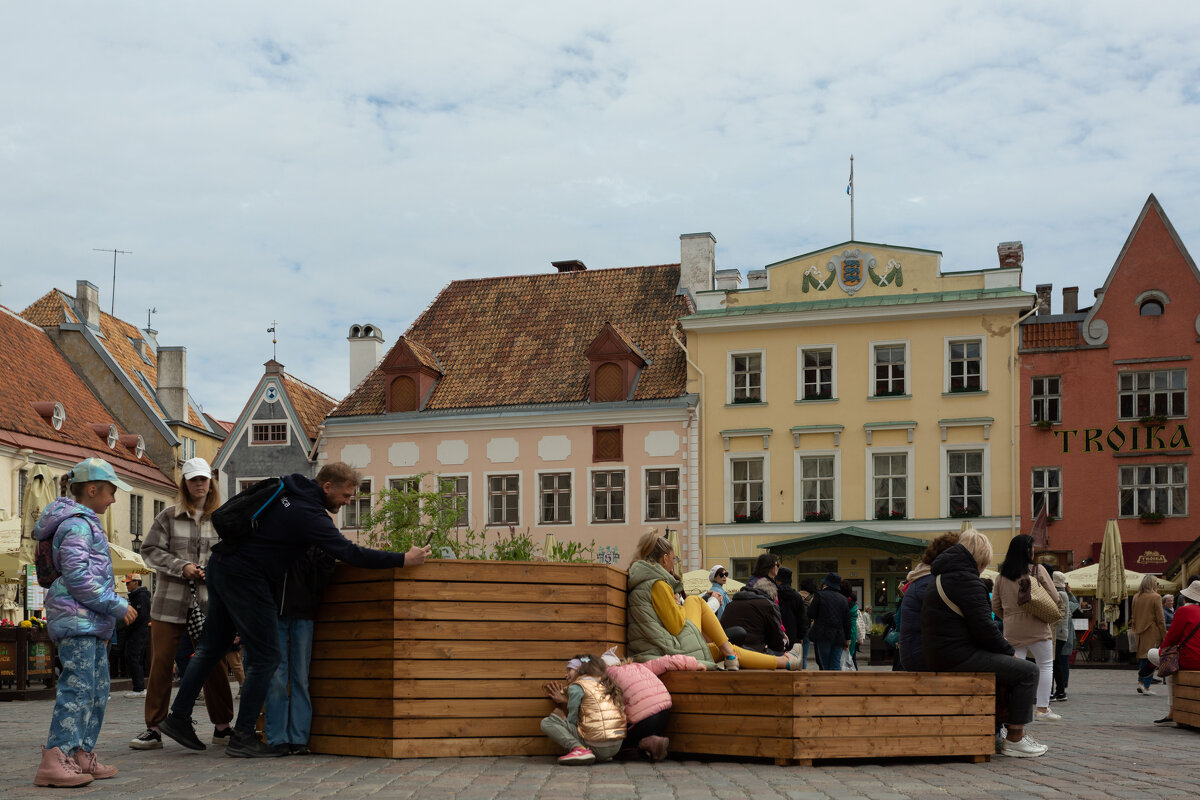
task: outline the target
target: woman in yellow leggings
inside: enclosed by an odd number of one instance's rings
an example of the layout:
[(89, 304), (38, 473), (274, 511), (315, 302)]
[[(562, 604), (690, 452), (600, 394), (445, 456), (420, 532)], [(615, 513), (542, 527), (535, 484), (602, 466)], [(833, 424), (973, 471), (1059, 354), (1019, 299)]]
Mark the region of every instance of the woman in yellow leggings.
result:
[(732, 645), (711, 608), (699, 597), (688, 597), (680, 604), (677, 596), (682, 593), (682, 585), (674, 570), (675, 554), (668, 540), (651, 531), (639, 539), (637, 559), (629, 570), (629, 597), (628, 620), (630, 657), (638, 661), (673, 654), (690, 655), (707, 664), (722, 664), (727, 667), (766, 670), (800, 668), (800, 656), (791, 652), (781, 657), (751, 651)]

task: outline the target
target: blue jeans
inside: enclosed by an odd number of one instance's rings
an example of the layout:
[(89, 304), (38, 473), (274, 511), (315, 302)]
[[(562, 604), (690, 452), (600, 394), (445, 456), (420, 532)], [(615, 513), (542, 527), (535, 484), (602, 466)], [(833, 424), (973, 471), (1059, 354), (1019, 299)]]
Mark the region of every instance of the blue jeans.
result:
[(831, 642), (821, 641), (813, 641), (812, 644), (822, 671), (841, 671), (844, 648), (842, 642), (836, 641)]
[(803, 670), (807, 669), (807, 662), (810, 645), (810, 641), (807, 636), (802, 639), (802, 665), (801, 669)]
[(1148, 658), (1141, 658), (1139, 662), (1138, 680), (1146, 689), (1150, 689), (1155, 676), (1156, 668), (1150, 662)]
[(245, 647), (244, 662), (246, 676), (234, 728), (241, 732), (253, 734), (259, 713), (265, 702), (270, 681), (281, 660), (277, 622), (277, 607), (267, 578), (261, 574), (233, 572), (226, 569), (220, 554), (213, 554), (207, 567), (208, 607), (204, 628), (171, 707), (171, 713), (190, 720), (197, 697), (212, 670), (231, 648), (235, 635), (240, 635)]
[(307, 744), (311, 732), (312, 708), (308, 685), (309, 670), (313, 639), (314, 621), (309, 619), (294, 619), (280, 618), (278, 622), (278, 640), (283, 656), (271, 680), (266, 698), (265, 719), (265, 733), (268, 744), (273, 746), (281, 744)]
[(87, 752), (93, 751), (102, 725), (110, 690), (110, 677), (108, 655), (108, 642), (92, 636), (65, 637), (57, 642), (58, 657), (62, 664), (63, 669), (57, 685), (57, 691), (46, 749), (57, 747), (68, 756), (81, 749)]

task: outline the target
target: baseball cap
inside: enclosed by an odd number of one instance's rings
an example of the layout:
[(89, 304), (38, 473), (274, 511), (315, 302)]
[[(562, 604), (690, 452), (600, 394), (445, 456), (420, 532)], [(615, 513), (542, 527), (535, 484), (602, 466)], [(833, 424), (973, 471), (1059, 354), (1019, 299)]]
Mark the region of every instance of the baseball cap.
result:
[(111, 483), (117, 488), (126, 491), (131, 491), (132, 487), (117, 477), (114, 469), (109, 463), (102, 459), (93, 457), (80, 462), (69, 472), (71, 484), (95, 481), (103, 481)]
[(184, 462), (181, 469), (184, 480), (189, 480), (192, 478), (201, 476), (211, 478), (212, 474), (212, 469), (206, 460), (200, 457), (195, 457)]
[(127, 584), (134, 581), (138, 582), (142, 582), (141, 576), (135, 573), (130, 573), (123, 578), (123, 582)]

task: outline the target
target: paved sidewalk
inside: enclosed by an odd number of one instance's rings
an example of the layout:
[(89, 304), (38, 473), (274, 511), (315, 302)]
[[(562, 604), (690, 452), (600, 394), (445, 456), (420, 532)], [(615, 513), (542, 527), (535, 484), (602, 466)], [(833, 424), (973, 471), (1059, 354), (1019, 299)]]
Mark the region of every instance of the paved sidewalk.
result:
[[(1055, 705), (1065, 718), (1059, 723), (1036, 723), (1029, 728), (1051, 751), (1036, 760), (997, 756), (988, 764), (925, 760), (837, 763), (813, 767), (777, 767), (769, 762), (671, 761), (656, 765), (636, 762), (580, 768), (558, 767), (550, 757), (385, 760), (322, 756), (245, 760), (227, 758), (218, 747), (196, 754), (168, 741), (163, 751), (138, 752), (128, 748), (127, 741), (142, 730), (142, 702), (113, 694), (97, 752), (122, 770), (117, 777), (75, 790), (40, 789), (31, 785), (53, 705), (50, 701), (0, 703), (0, 797), (10, 800), (62, 793), (83, 796), (185, 800), (257, 798), (428, 798), (432, 800), (542, 797), (563, 800), (582, 797), (651, 800), (717, 798), (824, 800), (895, 800), (938, 797), (1007, 800), (1061, 796), (1093, 799), (1200, 798), (1200, 731), (1152, 726), (1151, 721), (1166, 714), (1165, 688), (1156, 685), (1157, 697), (1142, 697), (1134, 691), (1134, 671), (1080, 670), (1071, 675), (1070, 702)], [(212, 729), (205, 725), (197, 727), (205, 741)]]

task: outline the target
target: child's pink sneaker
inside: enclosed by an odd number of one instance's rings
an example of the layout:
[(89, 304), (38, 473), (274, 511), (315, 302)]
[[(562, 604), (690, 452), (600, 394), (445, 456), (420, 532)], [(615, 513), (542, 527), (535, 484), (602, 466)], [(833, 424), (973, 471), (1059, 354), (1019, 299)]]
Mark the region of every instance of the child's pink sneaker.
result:
[(569, 752), (558, 759), (558, 763), (565, 765), (588, 765), (595, 762), (595, 755), (591, 750), (585, 747), (575, 747)]

